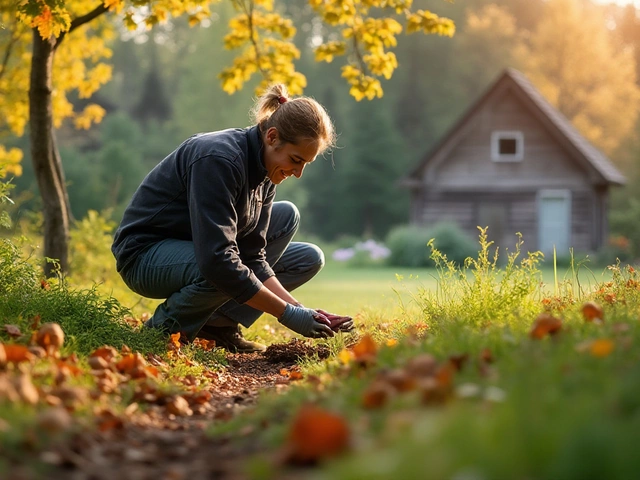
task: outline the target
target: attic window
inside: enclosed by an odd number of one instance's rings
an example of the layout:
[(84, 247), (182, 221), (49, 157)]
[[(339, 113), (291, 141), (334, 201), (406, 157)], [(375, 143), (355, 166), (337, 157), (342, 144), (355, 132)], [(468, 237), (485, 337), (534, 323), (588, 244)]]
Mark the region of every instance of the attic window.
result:
[(492, 133), (491, 140), (491, 152), (492, 160), (498, 162), (515, 162), (522, 161), (524, 148), (524, 136), (522, 132), (518, 131), (496, 131)]

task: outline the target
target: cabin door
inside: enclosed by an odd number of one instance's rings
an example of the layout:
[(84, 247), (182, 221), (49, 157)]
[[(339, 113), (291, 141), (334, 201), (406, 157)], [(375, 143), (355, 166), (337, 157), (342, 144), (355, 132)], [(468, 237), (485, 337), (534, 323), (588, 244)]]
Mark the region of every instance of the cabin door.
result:
[(553, 253), (554, 247), (558, 256), (562, 257), (569, 256), (571, 227), (571, 192), (568, 190), (541, 190), (538, 194), (538, 249), (542, 251), (547, 257)]

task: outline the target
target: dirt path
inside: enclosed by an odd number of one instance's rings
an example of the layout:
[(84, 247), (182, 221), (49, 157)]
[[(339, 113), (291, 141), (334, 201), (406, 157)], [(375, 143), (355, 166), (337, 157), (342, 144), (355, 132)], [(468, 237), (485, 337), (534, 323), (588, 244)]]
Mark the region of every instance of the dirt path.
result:
[[(227, 354), (228, 368), (206, 374), (209, 382), (206, 388), (212, 397), (193, 411), (192, 415), (168, 415), (166, 407), (155, 405), (141, 413), (131, 415), (131, 420), (102, 432), (81, 432), (72, 437), (69, 441), (39, 453), (40, 459), (55, 467), (42, 478), (73, 480), (158, 480), (245, 479), (243, 460), (259, 451), (259, 446), (248, 431), (241, 445), (226, 438), (210, 438), (205, 432), (212, 422), (228, 420), (256, 404), (259, 392), (270, 389), (283, 390), (288, 388), (290, 380), (281, 370), (295, 368), (298, 357), (316, 354), (322, 358), (328, 356), (328, 351), (320, 351), (302, 342), (291, 342), (287, 344), (273, 345), (263, 354)], [(32, 466), (22, 465), (12, 469), (9, 480), (34, 479)]]

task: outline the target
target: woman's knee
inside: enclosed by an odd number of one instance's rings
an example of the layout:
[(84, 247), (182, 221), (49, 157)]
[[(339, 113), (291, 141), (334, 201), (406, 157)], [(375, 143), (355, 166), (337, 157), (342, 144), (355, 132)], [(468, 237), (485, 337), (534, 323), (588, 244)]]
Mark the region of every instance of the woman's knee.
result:
[(319, 272), (324, 267), (325, 263), (325, 257), (323, 252), (316, 244), (306, 243), (308, 263), (312, 271), (314, 271), (314, 274)]
[(280, 226), (280, 229), (295, 232), (297, 231), (300, 223), (300, 214), (296, 205), (289, 201), (278, 201), (273, 204), (271, 216), (271, 223)]

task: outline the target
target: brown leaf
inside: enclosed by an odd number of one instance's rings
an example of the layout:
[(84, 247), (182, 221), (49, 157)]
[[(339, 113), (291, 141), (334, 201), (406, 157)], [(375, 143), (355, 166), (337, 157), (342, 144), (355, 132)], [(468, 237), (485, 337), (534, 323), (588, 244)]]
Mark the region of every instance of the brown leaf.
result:
[(385, 405), (390, 398), (394, 395), (394, 389), (387, 383), (380, 381), (374, 381), (365, 391), (362, 400), (362, 407), (369, 409), (375, 409), (380, 408)]
[(98, 357), (103, 359), (109, 364), (115, 359), (118, 353), (114, 347), (105, 345), (97, 349), (90, 354), (90, 358), (94, 358)]
[(178, 416), (189, 416), (193, 415), (193, 411), (191, 409), (187, 400), (183, 396), (175, 395), (167, 399), (166, 408), (168, 413)]
[(420, 354), (410, 359), (405, 366), (405, 370), (410, 374), (416, 377), (426, 377), (431, 376), (435, 373), (437, 366), (437, 361), (433, 355), (424, 353), (426, 354)]
[(5, 324), (4, 327), (5, 330), (10, 337), (12, 337), (16, 338), (22, 336), (22, 334), (18, 326), (10, 324)]
[(582, 313), (584, 318), (586, 322), (592, 322), (601, 323), (604, 319), (604, 313), (602, 307), (596, 303), (590, 301), (583, 304), (582, 309)]
[(33, 384), (30, 375), (25, 373), (22, 373), (14, 379), (14, 386), (16, 391), (20, 397), (22, 401), (29, 404), (34, 405), (38, 402), (39, 398), (39, 394), (36, 388)]
[(34, 359), (34, 355), (30, 352), (27, 347), (23, 345), (9, 344), (4, 344), (4, 348), (7, 362), (18, 363), (26, 361), (30, 361)]
[(68, 411), (62, 407), (58, 406), (56, 407), (49, 408), (39, 413), (36, 419), (36, 423), (39, 428), (50, 433), (56, 433), (68, 430), (72, 422), (72, 418)]
[(41, 316), (39, 314), (34, 316), (29, 320), (29, 324), (30, 330), (34, 331), (39, 329), (41, 320)]
[(44, 323), (39, 329), (36, 336), (36, 343), (47, 351), (49, 355), (56, 354), (62, 346), (64, 342), (64, 333), (61, 327), (56, 323)]
[(461, 354), (451, 355), (448, 360), (450, 364), (453, 366), (456, 371), (460, 371), (470, 356), (466, 353), (463, 354)]
[(7, 361), (7, 355), (3, 344), (0, 344), (0, 367), (4, 367), (6, 365)]
[(109, 364), (108, 363), (103, 357), (99, 356), (92, 356), (88, 358), (88, 363), (91, 369), (96, 370), (101, 370), (109, 368)]
[(486, 363), (493, 363), (494, 361), (494, 357), (490, 349), (489, 348), (485, 348), (481, 351), (480, 356), (480, 358), (481, 362)]
[(562, 323), (560, 319), (554, 317), (546, 313), (541, 313), (536, 319), (529, 334), (531, 338), (537, 339), (541, 339), (548, 335), (554, 335), (560, 331), (562, 327)]
[(69, 374), (74, 376), (78, 376), (84, 372), (81, 369), (75, 365), (61, 361), (57, 361), (57, 365), (59, 369), (64, 371)]
[(416, 379), (404, 370), (400, 369), (393, 369), (382, 374), (379, 378), (382, 381), (392, 386), (395, 391), (402, 392), (412, 391), (416, 385)]
[(305, 463), (316, 462), (341, 453), (347, 449), (350, 435), (347, 423), (343, 417), (313, 405), (304, 405), (298, 412), (290, 428), (288, 438), (288, 445), (290, 452), (288, 459), (291, 463)]

